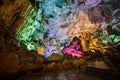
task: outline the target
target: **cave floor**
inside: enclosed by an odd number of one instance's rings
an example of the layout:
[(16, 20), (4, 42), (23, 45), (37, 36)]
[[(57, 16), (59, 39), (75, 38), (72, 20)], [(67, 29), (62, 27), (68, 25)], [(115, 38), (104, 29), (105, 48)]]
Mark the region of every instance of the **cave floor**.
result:
[[(116, 51), (117, 50), (109, 51), (108, 55), (103, 54), (99, 53), (92, 54), (88, 53), (84, 53), (86, 54), (82, 57), (80, 58), (73, 57), (69, 55), (62, 55), (54, 54), (49, 57), (45, 59), (43, 56), (39, 56), (36, 51), (19, 50), (17, 51), (12, 51), (0, 52), (0, 80), (119, 80), (119, 69), (120, 69), (118, 52)], [(110, 53), (114, 52), (114, 56)], [(113, 61), (115, 62), (117, 63), (113, 63)], [(112, 55), (113, 57), (110, 56)]]
[(98, 77), (88, 74), (82, 72), (78, 69), (73, 68), (71, 69), (65, 69), (57, 71), (46, 72), (44, 73), (38, 73), (40, 72), (36, 73), (30, 72), (25, 75), (24, 75), (18, 79), (15, 80), (105, 80), (103, 76), (103, 78)]

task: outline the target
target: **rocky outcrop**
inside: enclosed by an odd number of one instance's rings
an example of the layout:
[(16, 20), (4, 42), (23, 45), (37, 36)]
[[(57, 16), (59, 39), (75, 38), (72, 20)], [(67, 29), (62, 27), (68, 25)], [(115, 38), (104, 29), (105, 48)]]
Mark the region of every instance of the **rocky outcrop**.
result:
[(8, 54), (4, 53), (5, 54), (0, 54), (0, 74), (6, 74), (11, 75), (9, 74), (14, 74), (20, 71), (19, 63), (18, 56), (17, 55), (12, 53)]
[[(35, 10), (31, 3), (30, 4), (29, 0), (3, 0), (1, 1), (0, 12), (1, 10), (0, 15), (0, 44), (1, 42), (0, 46), (0, 50), (4, 51), (11, 50), (16, 50), (16, 48), (15, 48), (18, 44), (18, 42), (15, 38), (15, 34), (19, 32), (19, 30), (23, 29), (22, 28), (27, 26), (27, 27), (32, 24), (33, 20), (34, 19), (30, 19), (33, 18), (35, 16)], [(8, 47), (10, 46), (13, 48)], [(33, 17), (31, 17), (32, 15)]]
[(0, 17), (0, 21), (1, 23), (0, 24), (4, 30), (5, 29), (9, 31), (8, 32), (12, 31), (10, 29), (11, 27), (19, 16), (19, 14), (23, 7), (22, 8), (24, 1), (24, 0), (21, 1), (17, 0), (12, 1), (10, 0), (7, 1), (3, 0), (3, 4), (0, 8), (0, 12), (1, 10), (0, 14), (1, 16)]

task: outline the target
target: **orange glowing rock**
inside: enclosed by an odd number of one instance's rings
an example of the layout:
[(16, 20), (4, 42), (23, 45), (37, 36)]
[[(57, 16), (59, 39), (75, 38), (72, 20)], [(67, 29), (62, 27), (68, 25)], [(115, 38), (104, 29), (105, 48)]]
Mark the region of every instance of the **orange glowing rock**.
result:
[(83, 49), (83, 51), (87, 51), (88, 49), (88, 45), (86, 45), (86, 41), (89, 40), (91, 33), (95, 32), (99, 26), (101, 24), (95, 24), (91, 23), (91, 22), (88, 17), (87, 14), (86, 14), (82, 12), (78, 12), (80, 13), (76, 13), (72, 16), (74, 16), (74, 20), (70, 25), (69, 23), (68, 31), (69, 32), (67, 32), (69, 36), (73, 36), (80, 37), (81, 42)]
[(44, 55), (44, 49), (39, 47), (38, 47), (37, 51), (39, 55)]

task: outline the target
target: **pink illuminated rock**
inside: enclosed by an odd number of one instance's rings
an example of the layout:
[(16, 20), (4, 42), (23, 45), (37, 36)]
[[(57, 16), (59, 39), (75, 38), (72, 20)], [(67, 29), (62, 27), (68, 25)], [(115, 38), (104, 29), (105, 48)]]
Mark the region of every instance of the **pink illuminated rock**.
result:
[(63, 53), (66, 54), (67, 54), (78, 57), (82, 57), (83, 53), (81, 50), (82, 50), (81, 47), (82, 49), (80, 40), (76, 37), (75, 37), (71, 43), (70, 46), (67, 47), (62, 50)]

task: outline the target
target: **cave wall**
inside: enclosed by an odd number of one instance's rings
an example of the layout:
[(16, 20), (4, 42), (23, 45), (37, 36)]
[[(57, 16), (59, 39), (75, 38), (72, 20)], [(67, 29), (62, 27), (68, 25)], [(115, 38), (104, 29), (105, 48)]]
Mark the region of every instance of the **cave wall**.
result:
[[(119, 14), (119, 1), (117, 0), (113, 1), (113, 0), (106, 1), (108, 0), (94, 0), (96, 1), (89, 0), (85, 1), (73, 0), (65, 1), (67, 0), (56, 0), (58, 1), (50, 0), (52, 1), (47, 0), (43, 1), (44, 0), (36, 0), (38, 1), (28, 0), (2, 0), (1, 2), (0, 11), (1, 9), (0, 16), (0, 28), (1, 26), (0, 32), (1, 50), (5, 50), (5, 46), (12, 44), (15, 46), (25, 46), (30, 50), (38, 50), (38, 48), (42, 48), (41, 47), (46, 49), (46, 47), (51, 49), (52, 47), (48, 44), (55, 41), (58, 42), (58, 45), (53, 47), (55, 48), (58, 46), (59, 50), (58, 51), (62, 50), (65, 46), (65, 45), (68, 46), (72, 40), (73, 37), (80, 37), (84, 51), (87, 51), (87, 47), (86, 42), (90, 37), (91, 35), (99, 39), (94, 43), (98, 43), (100, 39), (100, 44), (104, 44), (106, 46), (109, 44), (117, 44), (120, 42), (119, 31), (120, 33), (119, 26), (119, 19), (120, 21)], [(65, 44), (62, 47), (61, 44)], [(114, 2), (114, 4), (111, 3)], [(53, 38), (52, 39), (52, 40), (49, 39)], [(92, 40), (91, 43), (93, 43)]]
[(16, 34), (18, 33), (21, 28), (22, 30), (22, 28), (32, 24), (32, 19), (34, 19), (35, 13), (35, 9), (31, 3), (30, 4), (29, 0), (2, 0), (1, 2), (0, 9), (1, 13), (0, 11), (0, 44), (1, 42), (0, 47), (1, 50), (5, 50), (9, 49), (8, 45), (18, 46), (16, 45), (18, 45), (18, 41), (15, 38)]

